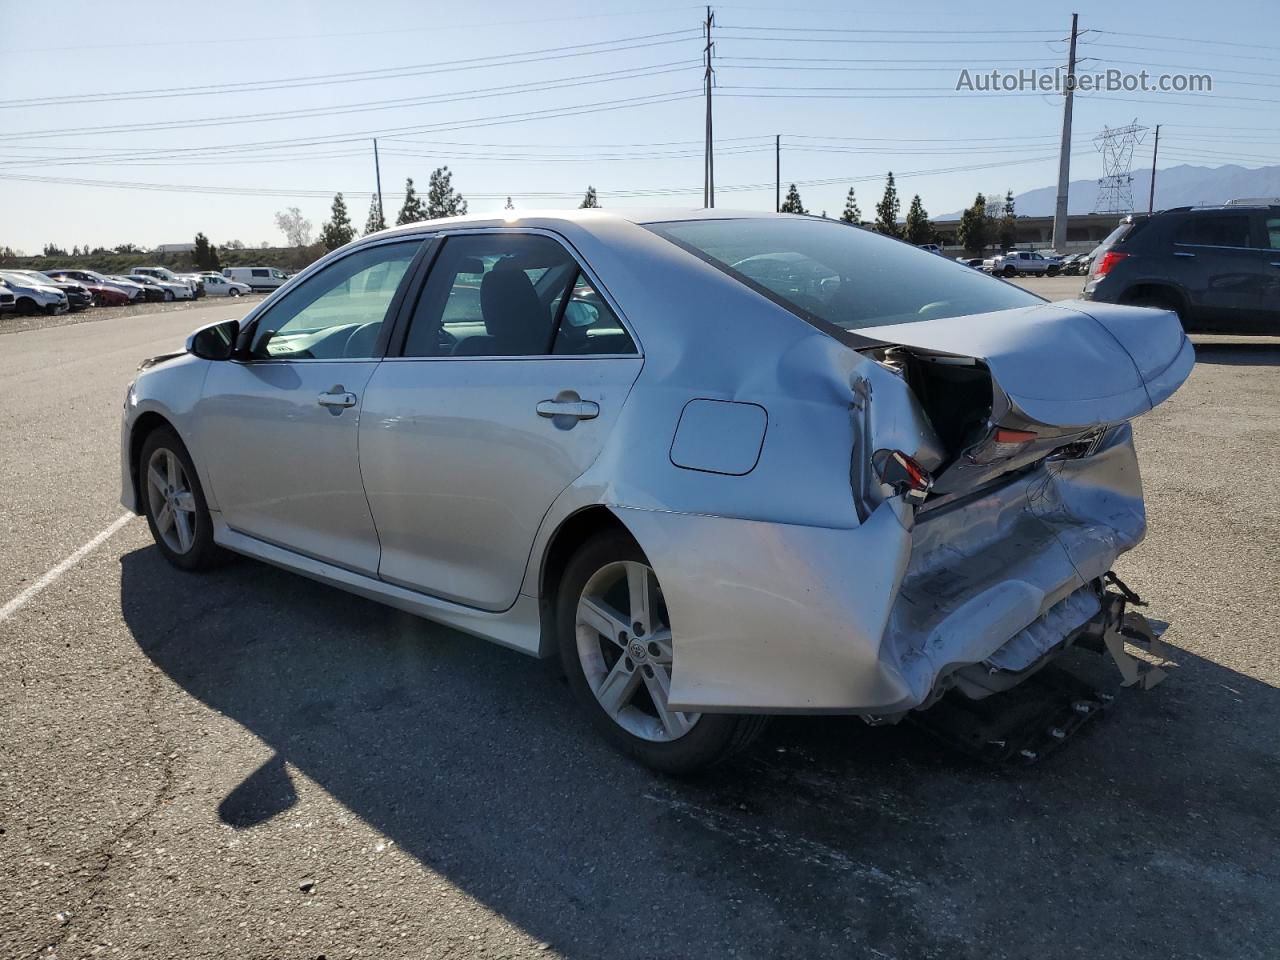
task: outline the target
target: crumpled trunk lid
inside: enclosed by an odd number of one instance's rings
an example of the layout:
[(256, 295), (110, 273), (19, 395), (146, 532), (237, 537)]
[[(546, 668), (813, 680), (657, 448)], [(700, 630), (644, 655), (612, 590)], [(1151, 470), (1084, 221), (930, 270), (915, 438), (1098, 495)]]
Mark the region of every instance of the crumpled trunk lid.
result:
[[(1195, 354), (1175, 314), (1165, 311), (1072, 301), (991, 313), (927, 320), (859, 330), (864, 335), (894, 346), (878, 350), (883, 361), (901, 371), (933, 427), (939, 441), (922, 451), (921, 464), (934, 473), (933, 498), (975, 490), (997, 477), (1055, 454), (1080, 456), (1109, 429), (1145, 413), (1172, 394), (1190, 373)], [(1013, 446), (997, 442), (1011, 430), (1020, 440)]]

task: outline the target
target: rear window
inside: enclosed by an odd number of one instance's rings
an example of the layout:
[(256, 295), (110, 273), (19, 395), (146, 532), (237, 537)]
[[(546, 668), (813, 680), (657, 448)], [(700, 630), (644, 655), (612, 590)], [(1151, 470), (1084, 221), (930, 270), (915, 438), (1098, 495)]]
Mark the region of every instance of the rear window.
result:
[(748, 219), (698, 220), (648, 224), (649, 229), (705, 260), (803, 318), (848, 330), (952, 317), (1031, 306), (1045, 302), (1033, 294), (916, 247), (839, 222), (820, 219)]

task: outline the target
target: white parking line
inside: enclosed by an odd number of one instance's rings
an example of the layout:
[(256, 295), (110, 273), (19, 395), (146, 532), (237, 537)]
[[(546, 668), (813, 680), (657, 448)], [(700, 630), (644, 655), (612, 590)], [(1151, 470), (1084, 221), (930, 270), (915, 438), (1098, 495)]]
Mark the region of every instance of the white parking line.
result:
[(40, 577), (27, 588), (0, 608), (0, 624), (6, 620), (20, 609), (28, 602), (134, 518), (134, 514), (126, 513)]

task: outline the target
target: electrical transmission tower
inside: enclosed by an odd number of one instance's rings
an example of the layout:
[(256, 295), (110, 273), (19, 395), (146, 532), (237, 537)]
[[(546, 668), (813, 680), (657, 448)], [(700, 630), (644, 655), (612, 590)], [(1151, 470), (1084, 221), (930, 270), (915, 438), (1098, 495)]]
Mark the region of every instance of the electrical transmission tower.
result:
[(1136, 147), (1140, 144), (1149, 128), (1138, 124), (1135, 119), (1131, 124), (1116, 128), (1105, 127), (1101, 133), (1094, 137), (1094, 143), (1102, 156), (1103, 176), (1097, 180), (1099, 188), (1094, 213), (1123, 214), (1131, 213), (1134, 208), (1131, 168)]

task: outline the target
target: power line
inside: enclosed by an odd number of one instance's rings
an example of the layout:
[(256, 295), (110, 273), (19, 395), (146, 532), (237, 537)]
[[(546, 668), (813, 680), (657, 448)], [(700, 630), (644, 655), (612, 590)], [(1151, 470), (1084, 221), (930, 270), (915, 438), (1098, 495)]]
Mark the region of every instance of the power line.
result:
[(361, 131), (315, 137), (309, 140), (293, 138), (280, 140), (258, 141), (222, 146), (155, 148), (124, 157), (114, 154), (94, 157), (36, 159), (19, 163), (64, 164), (96, 159), (169, 158), (185, 156), (205, 156), (256, 153), (272, 149), (292, 149), (311, 146), (359, 142), (391, 134), (439, 133), (590, 114), (611, 110), (675, 102), (703, 96), (701, 90), (685, 90), (576, 105), (570, 107), (529, 110), (462, 121), (442, 121), (432, 124)]
[[(261, 188), (140, 182), (0, 173), (0, 179), (23, 182), (216, 195), (327, 198), (340, 191), (346, 196), (367, 199), (373, 196), (371, 191)], [(991, 169), (1041, 162), (1053, 159), (1052, 155), (1032, 157), (1021, 160), (905, 171), (895, 175), (901, 180), (911, 177)], [(702, 192), (702, 186), (692, 186), (598, 191), (603, 195), (616, 198), (694, 194)], [(797, 185), (806, 187), (881, 180), (883, 173), (862, 176), (796, 180)], [(771, 182), (736, 184), (718, 187), (721, 191), (738, 192), (773, 189), (775, 183)], [(523, 192), (519, 196), (552, 199), (575, 199), (581, 196), (581, 191), (560, 192)], [(467, 196), (477, 199), (500, 199), (509, 194), (509, 190), (493, 192), (468, 191)]]
[(679, 72), (688, 66), (700, 62), (690, 60), (547, 80), (416, 97), (361, 102), (332, 107), (305, 108), (301, 110), (229, 115), (182, 120), (91, 127), (67, 128), (0, 133), (0, 141), (40, 139), (52, 137), (177, 130), (335, 116), (425, 105), (436, 105), (488, 98), (497, 94), (520, 94), (565, 89), (578, 86), (663, 75)]
[[(0, 109), (84, 103), (114, 102), (250, 92), (402, 78), (499, 66), (503, 67), (648, 48), (684, 42), (693, 37), (697, 30), (691, 29), (506, 54), (414, 65), (276, 79), (181, 87), (153, 88), (79, 95), (55, 95), (17, 100), (0, 101)], [(642, 43), (631, 42), (678, 35), (678, 38)], [(605, 46), (613, 44), (631, 44), (624, 46)]]
[(1256, 49), (1274, 50), (1274, 44), (1255, 44), (1233, 41), (1215, 40), (1203, 38), (1196, 38), (1146, 34), (1098, 29), (1093, 32), (1111, 36), (1172, 41)]
[[(647, 8), (642, 11), (624, 11), (556, 17), (544, 17), (512, 21), (492, 21), (485, 19), (475, 24), (434, 24), (429, 27), (400, 27), (392, 29), (364, 31), (347, 31), (317, 34), (286, 34), (268, 35), (238, 34), (224, 38), (182, 39), (182, 46), (226, 44), (242, 45), (247, 42), (309, 41), (320, 39), (347, 39), (366, 36), (399, 35), (424, 32), (438, 34), (444, 31), (475, 29), (489, 30), (498, 26), (540, 25), (548, 23), (621, 16), (649, 15), (659, 12), (673, 12), (691, 9), (700, 9), (700, 5), (681, 5), (663, 8)], [(117, 44), (60, 45), (52, 47), (21, 47), (7, 53), (41, 53), (99, 49), (136, 48), (140, 46), (173, 46), (174, 40), (147, 41), (131, 40)]]

